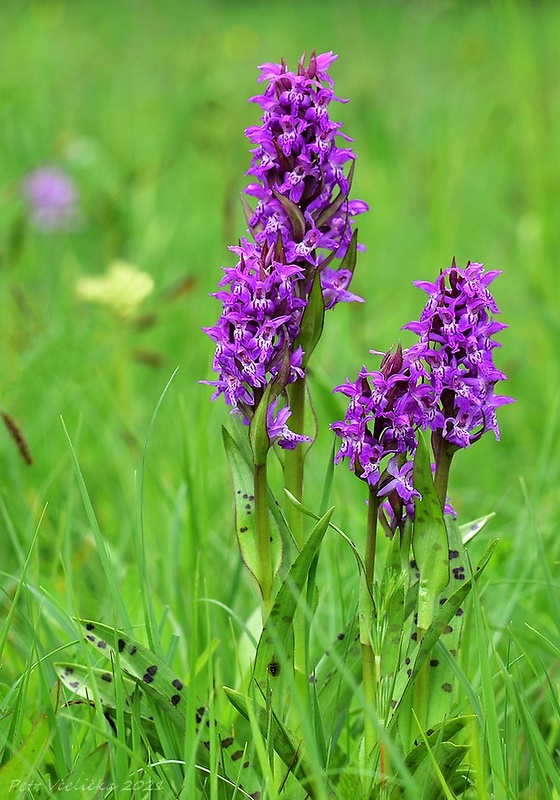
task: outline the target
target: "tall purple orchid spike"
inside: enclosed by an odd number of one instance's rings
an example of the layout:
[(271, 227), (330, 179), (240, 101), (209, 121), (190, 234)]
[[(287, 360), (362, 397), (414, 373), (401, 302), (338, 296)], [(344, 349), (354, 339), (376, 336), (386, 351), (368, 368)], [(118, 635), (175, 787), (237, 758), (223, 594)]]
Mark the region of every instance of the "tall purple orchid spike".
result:
[[(245, 131), (249, 140), (256, 145), (248, 174), (257, 179), (244, 192), (258, 201), (254, 210), (243, 200), (250, 234), (231, 250), (239, 257), (235, 267), (225, 268), (220, 291), (212, 295), (222, 302), (222, 315), (215, 325), (204, 330), (216, 344), (213, 368), (219, 375), (216, 381), (202, 381), (216, 387), (213, 399), (223, 394), (227, 403), (248, 425), (267, 387), (274, 381), (276, 396), (304, 374), (305, 365), (321, 331), (323, 308), (331, 309), (340, 301), (363, 301), (349, 290), (358, 247), (353, 218), (367, 209), (365, 202), (348, 199), (355, 155), (350, 148), (337, 146), (341, 124), (330, 120), (328, 104), (335, 98), (328, 70), (335, 57), (332, 53), (312, 54), (307, 67), (303, 56), (295, 73), (288, 70), (285, 62), (262, 64), (260, 80), (268, 82), (264, 94), (251, 98), (263, 108), (260, 124)], [(273, 402), (266, 415), (269, 438), (288, 450), (309, 438), (288, 429), (289, 406)], [(321, 303), (313, 302), (312, 321), (301, 327), (315, 284), (320, 288)], [(342, 259), (337, 269), (335, 259)]]

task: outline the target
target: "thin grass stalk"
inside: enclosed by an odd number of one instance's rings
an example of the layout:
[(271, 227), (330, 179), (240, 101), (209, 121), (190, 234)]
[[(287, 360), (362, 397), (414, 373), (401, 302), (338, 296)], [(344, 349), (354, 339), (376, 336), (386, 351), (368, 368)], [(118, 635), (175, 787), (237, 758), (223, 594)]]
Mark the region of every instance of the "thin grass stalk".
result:
[[(378, 500), (375, 490), (370, 487), (369, 492), (366, 538), (365, 561), (365, 571), (361, 578), (360, 591), (360, 611), (359, 616), (360, 638), (362, 653), (362, 669), (364, 698), (366, 707), (364, 717), (364, 766), (367, 767), (377, 742), (377, 735), (373, 721), (372, 714), (377, 706), (377, 678), (373, 638), (374, 615), (373, 592), (376, 553)], [(366, 774), (363, 779), (368, 780)]]

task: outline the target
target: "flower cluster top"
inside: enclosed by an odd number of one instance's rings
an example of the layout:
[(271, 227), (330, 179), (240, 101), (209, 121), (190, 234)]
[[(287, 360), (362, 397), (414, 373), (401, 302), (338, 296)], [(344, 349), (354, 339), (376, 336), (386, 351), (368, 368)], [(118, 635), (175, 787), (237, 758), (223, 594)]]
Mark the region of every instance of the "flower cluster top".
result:
[[(239, 257), (235, 267), (225, 269), (216, 298), (222, 302), (222, 315), (215, 325), (204, 330), (216, 344), (213, 368), (218, 375), (215, 381), (203, 381), (217, 387), (212, 399), (221, 396), (248, 424), (269, 383), (276, 380), (282, 388), (304, 375), (302, 367), (304, 355), (299, 337), (301, 325), (317, 273), (326, 310), (343, 301), (362, 301), (349, 290), (354, 265), (345, 255), (357, 249), (353, 227), (354, 217), (368, 208), (365, 203), (348, 199), (355, 157), (351, 149), (338, 147), (335, 138), (340, 135), (340, 123), (331, 121), (328, 107), (334, 95), (328, 69), (336, 57), (332, 53), (312, 54), (307, 68), (301, 58), (297, 73), (288, 71), (286, 63), (261, 65), (261, 81), (268, 81), (264, 94), (251, 99), (263, 108), (260, 124), (247, 129), (246, 135), (256, 146), (248, 173), (258, 180), (246, 187), (246, 194), (257, 200), (254, 211), (244, 200), (250, 237), (243, 238), (238, 246), (229, 248)], [(287, 426), (290, 407), (274, 401), (267, 416), (269, 438), (287, 449), (308, 438), (292, 433)], [(337, 269), (334, 259), (344, 259)]]
[(513, 399), (493, 394), (496, 383), (507, 377), (494, 365), (493, 350), (500, 344), (492, 337), (507, 326), (492, 319), (498, 308), (488, 286), (500, 272), (494, 271), (485, 272), (481, 263), (469, 263), (463, 271), (453, 262), (434, 283), (416, 282), (429, 296), (420, 319), (403, 326), (419, 335), (419, 341), (404, 351), (399, 344), (395, 352), (386, 354), (378, 371), (368, 372), (364, 366), (355, 383), (348, 382), (335, 389), (351, 398), (344, 421), (333, 423), (332, 428), (343, 439), (336, 462), (348, 457), (352, 471), (377, 490), (378, 497), (397, 497), (408, 514), (413, 515), (413, 500), (418, 494), (412, 485), (412, 462), (416, 447), (416, 431), (431, 429), (436, 451), (444, 445), (450, 452), (470, 445), (491, 429), (500, 438), (495, 409)]
[(329, 52), (316, 56), (313, 52), (308, 67), (304, 67), (304, 57), (300, 60), (297, 73), (288, 70), (285, 62), (261, 65), (260, 81), (269, 81), (264, 94), (250, 98), (264, 109), (259, 125), (248, 128), (245, 135), (256, 145), (248, 174), (258, 179), (246, 188), (246, 194), (257, 199), (257, 205), (248, 222), (257, 242), (273, 246), (280, 235), (287, 261), (302, 264), (311, 277), (314, 269), (319, 267), (328, 309), (340, 301), (362, 300), (346, 290), (351, 277), (347, 270), (332, 270), (328, 265), (333, 256), (343, 257), (348, 249), (353, 231), (353, 218), (369, 208), (362, 200), (348, 200), (352, 173), (345, 169), (356, 157), (349, 147), (339, 147), (336, 142), (337, 136), (352, 141), (340, 132), (341, 124), (330, 119), (329, 105), (335, 97), (328, 69), (337, 56)]
[(419, 335), (417, 351), (424, 359), (423, 377), (431, 387), (436, 405), (425, 425), (433, 431), (441, 429), (443, 438), (458, 447), (466, 447), (479, 439), (484, 432), (491, 430), (499, 440), (499, 429), (496, 417), (496, 408), (512, 401), (510, 397), (494, 395), (495, 383), (507, 377), (494, 365), (493, 350), (501, 345), (492, 337), (507, 326), (492, 319), (491, 314), (500, 313), (488, 286), (501, 273), (495, 270), (485, 272), (482, 264), (470, 262), (464, 270), (457, 269), (454, 261), (452, 266), (443, 272), (435, 283), (414, 282), (430, 296), (419, 320), (403, 326)]

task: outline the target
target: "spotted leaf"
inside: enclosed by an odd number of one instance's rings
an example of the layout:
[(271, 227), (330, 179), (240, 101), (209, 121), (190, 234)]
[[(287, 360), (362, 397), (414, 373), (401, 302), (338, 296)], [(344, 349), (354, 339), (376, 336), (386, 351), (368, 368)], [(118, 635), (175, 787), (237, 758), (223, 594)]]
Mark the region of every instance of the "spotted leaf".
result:
[[(254, 477), (252, 469), (238, 445), (229, 432), (224, 427), (222, 431), (224, 445), (230, 468), (233, 482), (235, 510), (235, 525), (238, 544), (242, 559), (253, 576), (257, 579), (259, 564), (255, 519)], [(282, 557), (282, 540), (277, 530), (273, 528), (271, 532), (272, 540), (271, 545), (272, 549), (274, 570), (277, 571)]]

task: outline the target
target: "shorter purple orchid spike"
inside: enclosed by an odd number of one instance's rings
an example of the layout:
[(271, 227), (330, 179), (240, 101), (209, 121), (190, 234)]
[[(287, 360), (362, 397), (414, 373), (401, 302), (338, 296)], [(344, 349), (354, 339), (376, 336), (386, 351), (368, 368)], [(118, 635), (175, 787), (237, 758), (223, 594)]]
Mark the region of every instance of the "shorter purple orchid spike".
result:
[(337, 464), (344, 458), (348, 458), (354, 473), (376, 490), (378, 497), (386, 497), (394, 491), (412, 514), (415, 494), (410, 481), (410, 473), (416, 446), (414, 416), (417, 408), (425, 402), (424, 391), (412, 376), (407, 354), (400, 345), (385, 355), (378, 371), (368, 372), (364, 366), (354, 383), (349, 382), (338, 387), (333, 391), (345, 394), (350, 400), (344, 421), (332, 423), (331, 427), (342, 440), (342, 445), (334, 460)]
[(414, 283), (429, 295), (419, 321), (411, 322), (403, 327), (418, 334), (417, 353), (426, 366), (423, 380), (432, 388), (436, 413), (418, 420), (421, 427), (430, 429), (455, 448), (467, 447), (476, 441), (487, 431), (493, 431), (497, 440), (500, 435), (495, 409), (514, 401), (511, 397), (494, 395), (495, 384), (507, 377), (494, 365), (493, 350), (501, 345), (493, 337), (507, 326), (494, 320), (491, 315), (500, 312), (488, 286), (501, 272), (494, 270), (485, 272), (481, 263), (469, 262), (464, 270), (457, 268), (454, 258), (452, 265), (441, 273), (434, 283), (419, 281)]

